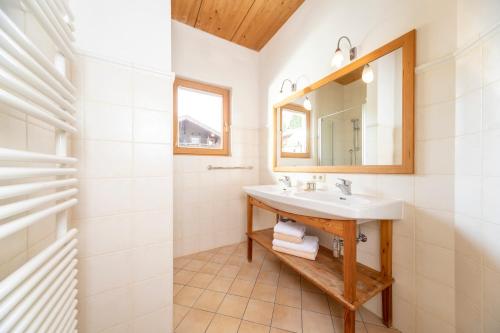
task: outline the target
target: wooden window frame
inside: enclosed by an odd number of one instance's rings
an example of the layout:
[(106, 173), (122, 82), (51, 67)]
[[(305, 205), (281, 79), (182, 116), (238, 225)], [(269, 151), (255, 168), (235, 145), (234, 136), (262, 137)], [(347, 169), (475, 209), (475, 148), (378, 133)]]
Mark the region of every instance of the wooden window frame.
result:
[[(208, 84), (181, 78), (176, 78), (173, 87), (173, 153), (181, 155), (195, 155), (230, 156), (230, 90), (228, 89)], [(178, 136), (179, 125), (178, 122), (177, 95), (178, 87), (184, 87), (207, 92), (223, 96), (223, 115), (222, 148), (218, 149), (202, 148), (193, 148), (179, 147)]]
[[(279, 123), (280, 143), (280, 157), (285, 158), (311, 158), (311, 140), (310, 136), (311, 130), (310, 116), (311, 112), (300, 105), (290, 103), (280, 107), (280, 119)], [(282, 125), (283, 113), (284, 110), (288, 110), (305, 113), (306, 117), (306, 152), (302, 153), (284, 152), (283, 147), (282, 137), (283, 135), (282, 131), (283, 131)]]

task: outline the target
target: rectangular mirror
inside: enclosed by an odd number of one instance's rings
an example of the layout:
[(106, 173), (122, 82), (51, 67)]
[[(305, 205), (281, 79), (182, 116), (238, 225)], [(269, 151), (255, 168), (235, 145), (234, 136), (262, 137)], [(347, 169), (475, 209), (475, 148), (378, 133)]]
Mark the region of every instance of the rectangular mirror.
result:
[(414, 135), (413, 131), (414, 107), (415, 30), (358, 59), (326, 77), (299, 91), (278, 104), (274, 108), (275, 130), (274, 171), (310, 172), (371, 173), (413, 173), (414, 165)]

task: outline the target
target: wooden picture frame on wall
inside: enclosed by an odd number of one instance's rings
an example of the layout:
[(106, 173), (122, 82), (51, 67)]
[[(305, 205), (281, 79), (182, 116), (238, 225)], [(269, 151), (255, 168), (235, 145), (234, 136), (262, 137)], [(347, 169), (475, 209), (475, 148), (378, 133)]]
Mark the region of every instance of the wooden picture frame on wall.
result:
[[(228, 89), (209, 84), (181, 78), (176, 78), (174, 82), (173, 89), (173, 153), (183, 155), (195, 155), (230, 156), (230, 90)], [(178, 91), (179, 87), (182, 87), (212, 94), (219, 95), (222, 97), (222, 134), (222, 147), (219, 149), (215, 148), (187, 147), (183, 147), (179, 145), (179, 129), (178, 106)]]
[(282, 137), (283, 127), (283, 111), (288, 110), (295, 112), (300, 112), (305, 114), (306, 124), (306, 149), (304, 153), (287, 152), (283, 151), (283, 147), (282, 140), (280, 140), (280, 157), (285, 158), (311, 158), (311, 127), (310, 116), (311, 112), (300, 105), (290, 103), (280, 107), (279, 124), (280, 137)]
[[(273, 152), (272, 167), (274, 172), (297, 172), (320, 173), (361, 173), (384, 174), (414, 174), (414, 97), (415, 84), (416, 29), (407, 33), (358, 59), (291, 95), (273, 106)], [(277, 157), (278, 149), (278, 135), (281, 135), (277, 126), (279, 113), (281, 108), (331, 82), (350, 78), (355, 72), (358, 77), (364, 66), (398, 49), (402, 49), (402, 70), (403, 74), (402, 83), (402, 163), (397, 165), (367, 165), (309, 166), (279, 166)]]

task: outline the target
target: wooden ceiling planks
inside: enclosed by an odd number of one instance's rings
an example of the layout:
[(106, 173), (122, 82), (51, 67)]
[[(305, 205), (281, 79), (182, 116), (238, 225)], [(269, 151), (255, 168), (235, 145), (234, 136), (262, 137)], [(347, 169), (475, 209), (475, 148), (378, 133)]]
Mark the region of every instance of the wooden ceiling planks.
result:
[(202, 0), (174, 0), (171, 2), (172, 10), (172, 18), (178, 21), (186, 24), (191, 26), (195, 26)]
[(305, 0), (186, 0), (172, 0), (172, 18), (176, 20), (251, 49), (259, 51), (274, 35), (288, 19), (300, 6)]
[(227, 40), (231, 40), (241, 23), (245, 18), (250, 8), (254, 2), (254, 0), (240, 0), (236, 1), (232, 0), (203, 0), (195, 27)]
[(255, 0), (254, 4), (250, 10), (234, 36), (233, 42), (255, 50), (261, 50), (265, 45), (274, 35), (295, 11), (296, 11), (305, 0)]

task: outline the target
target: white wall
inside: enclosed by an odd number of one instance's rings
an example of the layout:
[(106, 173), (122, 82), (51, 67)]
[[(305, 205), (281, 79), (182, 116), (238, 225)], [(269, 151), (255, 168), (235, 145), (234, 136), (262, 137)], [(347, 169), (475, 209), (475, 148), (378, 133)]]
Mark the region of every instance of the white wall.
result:
[(477, 332), (500, 333), (500, 245), (496, 237), (500, 234), (500, 211), (499, 207), (500, 187), (500, 161), (499, 157), (500, 135), (500, 113), (498, 108), (500, 101), (500, 1), (460, 1), (457, 13), (458, 43), (460, 50), (456, 58), (455, 115), (455, 243), (456, 315), (457, 333)]
[(70, 6), (75, 14), (77, 28), (75, 32), (76, 43), (79, 48), (87, 53), (129, 63), (136, 66), (150, 68), (164, 72), (171, 72), (171, 37), (170, 0), (129, 0), (125, 1), (117, 0), (70, 0)]
[(81, 129), (73, 145), (79, 161), (80, 203), (74, 211), (72, 223), (79, 229), (79, 332), (170, 332), (172, 325), (172, 187), (172, 155), (171, 136), (172, 100), (171, 95), (173, 76), (170, 70), (170, 0), (132, 1), (76, 1), (70, 1), (75, 17), (78, 57), (74, 72), (78, 94), (77, 106)]
[[(404, 220), (394, 222), (394, 326), (404, 332), (455, 332), (455, 292), (453, 219), (454, 203), (454, 143), (453, 139), (454, 105), (454, 60), (449, 59), (418, 68), (416, 80), (416, 175), (349, 175), (327, 174), (327, 183), (334, 185), (337, 177), (342, 176), (353, 180), (353, 191), (385, 197), (394, 197), (405, 200)], [(312, 82), (331, 72), (330, 60), (336, 47), (336, 40), (343, 35), (348, 35), (357, 47), (360, 56), (416, 27), (417, 30), (417, 65), (422, 65), (452, 54), (455, 50), (456, 22), (456, 3), (452, 0), (434, 2), (412, 1), (377, 1), (317, 0), (306, 1), (260, 53), (260, 78), (261, 141), (266, 142), (261, 151), (261, 183), (273, 183), (278, 175), (271, 171), (271, 141), (272, 104), (278, 101), (280, 84), (284, 78), (305, 75)], [(377, 224), (373, 223), (362, 230), (370, 237), (368, 242), (357, 247), (360, 261), (379, 268)], [(442, 125), (439, 131), (433, 133), (428, 127), (429, 121), (422, 119), (432, 114), (432, 120)], [(376, 298), (367, 304), (370, 309), (380, 312), (380, 299)], [(308, 174), (294, 175), (294, 177), (309, 178)], [(330, 238), (323, 235), (322, 240), (326, 245)]]
[[(177, 22), (172, 22), (172, 52), (173, 68), (177, 76), (229, 88), (231, 92), (231, 157), (215, 156), (184, 156), (178, 155), (174, 157), (174, 255), (179, 256), (237, 242), (243, 239), (246, 222), (246, 208), (241, 186), (258, 184), (259, 178), (258, 119), (258, 54), (252, 51)], [(208, 171), (206, 166), (211, 165), (218, 166), (234, 166), (249, 165), (255, 168), (252, 170)]]
[[(0, 104), (0, 147), (5, 148), (16, 149), (49, 154), (55, 154), (55, 133), (54, 128), (41, 121), (34, 119), (3, 104)], [(55, 240), (55, 216), (51, 216), (0, 241), (0, 281), (46, 247)], [(53, 60), (57, 52), (54, 44), (38, 24), (36, 19), (31, 13), (23, 11), (18, 0), (1, 0), (0, 4), (1, 8), (18, 27), (42, 52), (49, 59)], [(0, 185), (8, 185), (10, 181), (1, 181)], [(2, 162), (2, 166), (12, 165), (14, 163)], [(54, 192), (50, 190), (36, 195)], [(1, 204), (11, 202), (4, 200)]]

